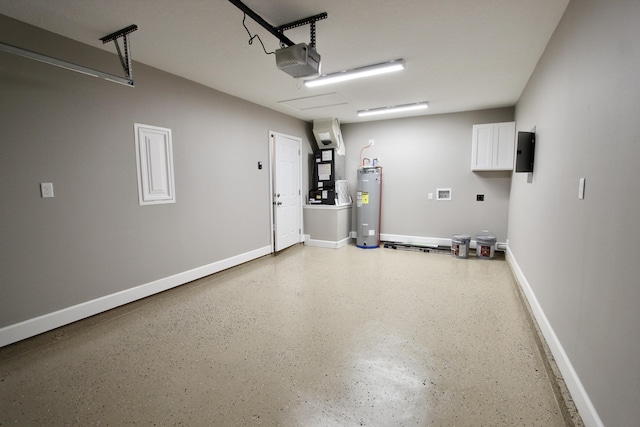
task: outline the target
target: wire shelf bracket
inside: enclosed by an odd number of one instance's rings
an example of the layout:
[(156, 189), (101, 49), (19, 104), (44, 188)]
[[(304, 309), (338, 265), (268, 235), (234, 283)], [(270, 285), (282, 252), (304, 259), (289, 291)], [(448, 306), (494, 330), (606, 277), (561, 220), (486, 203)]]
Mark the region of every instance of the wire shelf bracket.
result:
[[(106, 36), (100, 39), (104, 44), (114, 40), (119, 58), (125, 74), (125, 78), (100, 71), (89, 68), (73, 63), (45, 55), (15, 46), (0, 42), (0, 51), (6, 52), (62, 68), (127, 86), (134, 87), (133, 72), (129, 34), (137, 29), (137, 25), (132, 25), (127, 27)], [(121, 49), (117, 39), (123, 37), (123, 52)]]

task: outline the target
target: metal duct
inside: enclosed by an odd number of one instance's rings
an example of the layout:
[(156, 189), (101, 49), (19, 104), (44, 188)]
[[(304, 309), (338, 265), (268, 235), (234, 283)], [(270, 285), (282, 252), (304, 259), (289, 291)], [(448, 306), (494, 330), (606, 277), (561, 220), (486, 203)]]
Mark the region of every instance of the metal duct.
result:
[(313, 125), (313, 131), (318, 147), (322, 149), (329, 148), (335, 148), (337, 155), (345, 155), (345, 148), (340, 129), (339, 119), (335, 118), (328, 118), (324, 119), (314, 120)]

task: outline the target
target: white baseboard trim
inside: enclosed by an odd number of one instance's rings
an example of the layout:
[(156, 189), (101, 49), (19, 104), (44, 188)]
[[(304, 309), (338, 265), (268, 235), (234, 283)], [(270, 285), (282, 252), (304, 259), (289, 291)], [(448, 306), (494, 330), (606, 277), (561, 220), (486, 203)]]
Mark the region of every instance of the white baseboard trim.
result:
[(255, 250), (190, 270), (122, 291), (24, 321), (4, 327), (0, 329), (0, 348), (16, 342), (54, 329), (100, 313), (184, 284), (221, 271), (272, 253), (272, 246), (266, 246)]
[(353, 238), (349, 237), (339, 241), (327, 241), (323, 240), (311, 239), (307, 234), (304, 241), (304, 245), (308, 246), (317, 247), (329, 248), (338, 249), (343, 247), (350, 243)]
[(531, 287), (519, 266), (509, 247), (507, 247), (507, 254), (506, 258), (512, 270), (528, 301), (540, 329), (555, 360), (578, 411), (586, 427), (605, 427), (600, 418), (577, 374), (561, 343), (548, 320)]

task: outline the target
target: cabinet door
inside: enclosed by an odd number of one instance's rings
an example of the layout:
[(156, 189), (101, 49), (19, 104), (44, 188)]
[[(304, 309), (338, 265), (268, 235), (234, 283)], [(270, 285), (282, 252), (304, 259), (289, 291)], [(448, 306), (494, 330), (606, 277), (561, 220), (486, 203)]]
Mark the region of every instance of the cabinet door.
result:
[(494, 170), (513, 170), (514, 163), (515, 131), (515, 122), (508, 122), (504, 123), (499, 123), (495, 124), (493, 134), (494, 132), (493, 159), (492, 166)]
[(472, 170), (491, 170), (493, 161), (493, 145), (494, 131), (493, 124), (473, 125), (472, 150)]

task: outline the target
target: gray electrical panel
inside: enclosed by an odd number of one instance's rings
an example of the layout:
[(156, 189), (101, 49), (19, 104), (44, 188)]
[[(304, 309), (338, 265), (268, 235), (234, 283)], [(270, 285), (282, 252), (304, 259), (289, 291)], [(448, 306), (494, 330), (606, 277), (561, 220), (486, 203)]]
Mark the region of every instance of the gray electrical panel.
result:
[(356, 215), (356, 225), (357, 231), (356, 242), (356, 246), (360, 248), (375, 248), (379, 247), (379, 237), (381, 198), (381, 179), (382, 169), (379, 167), (360, 167), (357, 172)]

